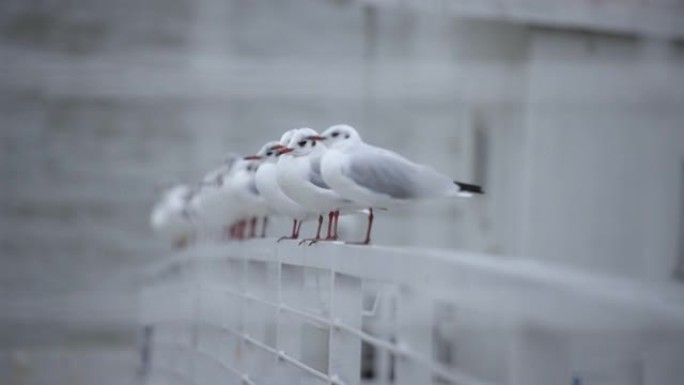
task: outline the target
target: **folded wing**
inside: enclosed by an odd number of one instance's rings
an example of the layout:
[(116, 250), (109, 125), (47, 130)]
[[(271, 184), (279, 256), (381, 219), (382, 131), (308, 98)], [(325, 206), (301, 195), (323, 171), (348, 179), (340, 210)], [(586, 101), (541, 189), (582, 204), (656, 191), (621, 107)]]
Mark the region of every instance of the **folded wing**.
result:
[(364, 187), (374, 193), (386, 195), (394, 199), (402, 200), (426, 198), (443, 196), (446, 191), (454, 188), (452, 181), (447, 177), (438, 173), (434, 170), (425, 166), (414, 163), (392, 152), (376, 148), (372, 148), (352, 155), (345, 174), (357, 184)]

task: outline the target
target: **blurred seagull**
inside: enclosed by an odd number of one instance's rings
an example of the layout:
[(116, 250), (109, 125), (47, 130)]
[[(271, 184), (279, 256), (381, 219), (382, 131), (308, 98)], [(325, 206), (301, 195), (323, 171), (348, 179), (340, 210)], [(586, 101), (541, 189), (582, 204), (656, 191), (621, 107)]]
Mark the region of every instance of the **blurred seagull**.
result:
[(325, 142), (329, 148), (321, 160), (321, 174), (325, 183), (341, 196), (369, 207), (368, 224), (365, 240), (359, 244), (369, 244), (373, 219), (373, 208), (388, 208), (420, 200), (460, 196), (470, 196), (483, 193), (481, 186), (456, 181), (426, 166), (415, 163), (394, 152), (364, 143), (355, 129), (347, 125), (336, 125), (329, 128), (320, 136), (311, 135), (306, 138)]
[[(258, 218), (262, 218), (261, 238), (265, 237), (268, 220), (268, 216), (272, 211), (267, 204), (257, 187), (255, 181), (255, 175), (260, 165), (259, 157), (249, 156), (236, 161), (226, 182), (227, 188), (231, 190), (236, 201), (235, 209), (240, 219), (239, 225), (244, 227), (245, 224), (249, 224), (249, 232), (248, 237), (256, 237), (256, 231)], [(240, 233), (237, 238), (243, 238), (245, 234)]]
[(277, 176), (276, 163), (280, 155), (279, 151), (286, 146), (296, 129), (287, 131), (282, 137), (280, 141), (267, 142), (253, 157), (263, 160), (256, 173), (255, 178), (256, 186), (268, 205), (275, 211), (293, 220), (292, 232), (290, 236), (284, 236), (278, 239), (278, 241), (285, 239), (298, 239), (300, 227), (303, 221), (316, 215), (315, 213), (289, 198), (282, 190), (278, 184), (276, 177)]
[(188, 203), (192, 195), (192, 190), (187, 185), (179, 184), (175, 184), (163, 190), (160, 200), (153, 207), (150, 217), (150, 225), (157, 235), (171, 242), (172, 246), (177, 249), (181, 249), (187, 246), (194, 236), (195, 228), (189, 216), (188, 207)]
[(226, 181), (229, 179), (234, 166), (240, 157), (236, 154), (230, 153), (225, 158), (222, 164), (209, 172), (202, 178), (189, 202), (189, 210), (197, 222), (200, 226), (202, 235), (214, 234), (217, 232), (223, 232), (228, 233), (228, 227), (234, 223), (237, 219), (236, 201), (232, 190), (227, 186)]
[(321, 159), (326, 150), (325, 146), (310, 138), (318, 137), (318, 133), (310, 128), (301, 128), (294, 132), (287, 146), (279, 150), (280, 157), (276, 167), (276, 180), (283, 192), (290, 198), (301, 205), (318, 214), (318, 227), (315, 237), (311, 239), (306, 239), (301, 242), (309, 240), (311, 244), (321, 240), (320, 233), (324, 214), (328, 214), (328, 233), (325, 240), (337, 240), (337, 235), (335, 223), (340, 210), (359, 208), (350, 201), (343, 198), (325, 183), (320, 172)]

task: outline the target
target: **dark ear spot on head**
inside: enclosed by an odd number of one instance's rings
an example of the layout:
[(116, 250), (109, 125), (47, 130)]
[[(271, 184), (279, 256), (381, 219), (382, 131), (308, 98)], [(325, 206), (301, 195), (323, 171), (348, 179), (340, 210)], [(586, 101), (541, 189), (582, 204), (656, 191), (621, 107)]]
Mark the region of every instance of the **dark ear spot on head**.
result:
[(312, 143), (312, 147), (316, 146), (316, 141), (313, 141)]
[(347, 139), (351, 137), (349, 136), (351, 135), (347, 134), (345, 135), (345, 139)]

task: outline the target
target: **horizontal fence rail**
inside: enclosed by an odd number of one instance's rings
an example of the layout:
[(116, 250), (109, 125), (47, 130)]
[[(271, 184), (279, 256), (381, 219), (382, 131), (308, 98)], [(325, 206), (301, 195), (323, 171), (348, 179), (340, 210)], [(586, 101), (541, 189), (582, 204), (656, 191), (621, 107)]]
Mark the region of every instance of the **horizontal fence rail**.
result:
[(684, 376), (684, 311), (681, 292), (676, 288), (663, 288), (554, 268), (527, 261), (464, 253), (404, 248), (360, 247), (336, 244), (321, 244), (309, 247), (266, 239), (230, 244), (200, 245), (151, 267), (144, 275), (140, 304), (143, 372), (146, 383), (215, 384), (474, 384), (683, 384)]

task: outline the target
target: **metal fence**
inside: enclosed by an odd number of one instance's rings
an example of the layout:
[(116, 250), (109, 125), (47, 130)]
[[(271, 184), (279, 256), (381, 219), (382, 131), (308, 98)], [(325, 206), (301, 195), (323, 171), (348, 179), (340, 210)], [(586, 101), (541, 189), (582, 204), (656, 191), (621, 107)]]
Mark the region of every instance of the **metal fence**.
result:
[(681, 288), (654, 287), (613, 278), (597, 277), (522, 260), (455, 252), (321, 244), (309, 247), (266, 239), (233, 244), (197, 246), (151, 268), (145, 275), (140, 301), (143, 375), (144, 383), (217, 384), (568, 384), (684, 384), (684, 311)]

